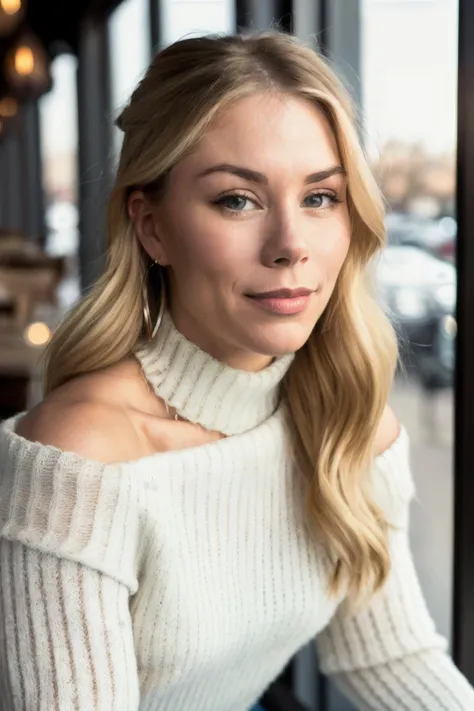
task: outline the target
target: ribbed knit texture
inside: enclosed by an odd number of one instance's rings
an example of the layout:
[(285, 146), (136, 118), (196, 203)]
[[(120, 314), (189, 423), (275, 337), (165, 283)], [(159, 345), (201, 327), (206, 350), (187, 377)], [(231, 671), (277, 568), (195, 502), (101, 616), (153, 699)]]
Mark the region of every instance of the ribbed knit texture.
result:
[[(42, 444), (32, 443), (15, 434), (16, 417), (0, 427), (0, 710), (8, 711), (247, 711), (300, 647), (316, 636), (323, 669), (334, 676), (362, 710), (378, 711), (473, 711), (474, 692), (444, 654), (445, 643), (437, 636), (420, 591), (407, 542), (408, 505), (414, 491), (408, 464), (408, 440), (405, 430), (387, 453), (377, 459), (372, 473), (378, 501), (399, 529), (391, 535), (393, 570), (385, 588), (355, 617), (344, 614), (343, 596), (330, 600), (325, 591), (330, 572), (328, 557), (320, 546), (311, 541), (303, 525), (303, 504), (300, 478), (295, 476), (282, 408), (275, 410), (279, 382), (269, 383), (265, 373), (256, 375), (263, 393), (257, 421), (250, 430), (201, 447), (149, 456), (133, 462), (107, 466)], [(207, 387), (206, 421), (243, 429), (244, 392)], [(193, 379), (201, 385), (208, 364), (211, 379), (216, 373), (216, 362), (200, 353), (200, 370), (180, 366), (181, 381), (188, 392), (181, 406), (185, 417), (194, 406)], [(153, 358), (142, 357), (145, 374), (155, 388), (160, 355), (155, 349)], [(181, 336), (178, 347), (189, 364), (195, 356), (194, 346), (186, 356), (186, 342)], [(258, 388), (250, 376), (249, 400), (256, 404)], [(274, 364), (284, 372), (292, 359), (283, 359)], [(174, 361), (167, 361), (175, 393)], [(223, 379), (237, 375), (218, 366)]]
[(221, 432), (226, 435), (237, 435), (251, 430), (273, 414), (278, 403), (280, 382), (294, 358), (292, 354), (278, 358), (266, 369), (258, 373), (250, 373), (228, 367), (211, 357), (185, 338), (174, 326), (169, 313), (165, 311), (162, 323), (153, 342), (144, 344), (136, 350), (136, 356), (141, 364), (144, 374), (156, 393), (175, 409), (178, 414), (191, 422), (200, 424), (208, 430)]

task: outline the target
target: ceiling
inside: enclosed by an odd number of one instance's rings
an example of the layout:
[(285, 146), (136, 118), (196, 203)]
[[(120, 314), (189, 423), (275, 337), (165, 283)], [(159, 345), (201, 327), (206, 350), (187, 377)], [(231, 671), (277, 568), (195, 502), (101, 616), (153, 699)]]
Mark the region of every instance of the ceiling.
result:
[(40, 38), (52, 57), (66, 49), (75, 53), (77, 52), (80, 22), (86, 17), (99, 18), (106, 16), (122, 0), (28, 0), (26, 19), (26, 23)]

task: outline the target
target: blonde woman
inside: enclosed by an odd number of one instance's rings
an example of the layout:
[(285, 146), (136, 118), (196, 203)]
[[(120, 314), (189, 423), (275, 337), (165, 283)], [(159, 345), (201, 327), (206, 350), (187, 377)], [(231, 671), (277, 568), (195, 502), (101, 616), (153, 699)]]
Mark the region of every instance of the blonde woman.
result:
[(118, 121), (125, 135), (116, 182), (110, 198), (108, 259), (104, 274), (55, 333), (48, 355), (45, 400), (36, 408), (3, 423), (0, 438), (0, 699), (8, 711), (245, 711), (253, 706), (299, 648), (315, 637), (323, 671), (334, 678), (358, 708), (374, 711), (466, 711), (474, 709), (474, 691), (448, 658), (424, 603), (408, 546), (408, 507), (413, 494), (407, 435), (386, 405), (396, 361), (395, 339), (391, 327), (370, 296), (365, 267), (384, 243), (382, 202), (359, 145), (351, 105), (342, 86), (322, 58), (290, 36), (274, 33), (180, 41), (158, 54)]

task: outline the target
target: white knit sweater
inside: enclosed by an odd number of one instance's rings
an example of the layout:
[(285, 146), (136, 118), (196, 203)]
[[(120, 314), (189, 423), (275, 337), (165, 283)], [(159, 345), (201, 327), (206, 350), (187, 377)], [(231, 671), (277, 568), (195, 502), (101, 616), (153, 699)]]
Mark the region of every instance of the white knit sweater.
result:
[(358, 708), (373, 711), (473, 711), (474, 692), (443, 651), (444, 643), (436, 634), (419, 588), (408, 545), (407, 517), (413, 486), (408, 464), (408, 442), (405, 430), (389, 451), (377, 459), (372, 475), (378, 500), (399, 530), (391, 535), (393, 569), (387, 584), (357, 616), (345, 616), (342, 597), (331, 599), (325, 594), (330, 567), (323, 548), (311, 542), (303, 525), (302, 493), (288, 443), (283, 410), (278, 405), (279, 384), (292, 359), (282, 358), (260, 374), (249, 374), (225, 368), (181, 337), (167, 317), (155, 341), (138, 352), (145, 375), (155, 390), (185, 417), (230, 436), (212, 444), (176, 452), (160, 453), (127, 463), (107, 465), (23, 439), (15, 433), (16, 417), (4, 423), (0, 430), (0, 708), (5, 711), (247, 711), (298, 649), (315, 637), (323, 670), (337, 679)]

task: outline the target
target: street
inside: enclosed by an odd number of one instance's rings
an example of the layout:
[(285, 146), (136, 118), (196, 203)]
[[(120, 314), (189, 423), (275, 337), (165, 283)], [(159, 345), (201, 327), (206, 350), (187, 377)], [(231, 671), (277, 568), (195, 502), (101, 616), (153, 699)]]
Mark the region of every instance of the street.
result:
[(452, 567), (453, 533), (453, 390), (445, 390), (435, 394), (424, 394), (416, 383), (400, 378), (396, 383), (392, 393), (391, 404), (400, 420), (408, 431), (411, 441), (411, 459), (417, 491), (416, 499), (412, 506), (411, 519), (411, 542), (417, 568), (430, 611), (435, 619), (439, 632), (449, 639), (451, 620)]

